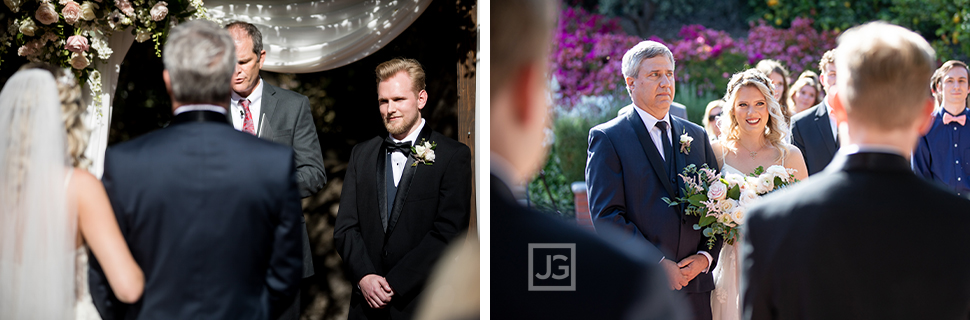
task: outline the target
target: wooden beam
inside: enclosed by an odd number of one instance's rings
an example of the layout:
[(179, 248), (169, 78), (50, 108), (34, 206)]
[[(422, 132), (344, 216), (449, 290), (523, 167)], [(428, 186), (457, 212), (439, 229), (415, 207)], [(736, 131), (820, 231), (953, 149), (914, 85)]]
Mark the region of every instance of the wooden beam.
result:
[(477, 190), (474, 175), (476, 149), (475, 140), (476, 69), (478, 40), (478, 31), (476, 15), (478, 0), (456, 0), (456, 8), (458, 12), (460, 21), (459, 25), (460, 31), (463, 36), (457, 47), (458, 60), (457, 64), (458, 80), (458, 133), (459, 141), (470, 147), (472, 159), (472, 190), (471, 209), (468, 236), (477, 238), (477, 208), (476, 198)]

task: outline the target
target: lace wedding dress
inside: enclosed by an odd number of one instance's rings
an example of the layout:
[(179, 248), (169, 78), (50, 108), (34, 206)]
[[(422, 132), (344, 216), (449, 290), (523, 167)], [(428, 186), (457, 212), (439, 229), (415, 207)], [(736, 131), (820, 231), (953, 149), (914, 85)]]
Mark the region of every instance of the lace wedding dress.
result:
[[(740, 271), (739, 248), (741, 247), (743, 239), (739, 236), (732, 245), (725, 243), (720, 252), (717, 265), (713, 272), (715, 288), (712, 292), (711, 302), (712, 306), (712, 314), (714, 320), (735, 320), (740, 319), (741, 314), (740, 307)], [(722, 169), (723, 173), (745, 174), (725, 163)]]

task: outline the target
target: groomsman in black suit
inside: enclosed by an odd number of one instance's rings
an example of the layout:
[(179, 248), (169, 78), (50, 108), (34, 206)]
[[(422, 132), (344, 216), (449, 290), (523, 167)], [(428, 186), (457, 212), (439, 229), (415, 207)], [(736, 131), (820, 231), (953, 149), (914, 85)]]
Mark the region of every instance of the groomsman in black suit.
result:
[[(667, 280), (657, 263), (663, 256), (657, 249), (642, 242), (622, 244), (603, 239), (572, 224), (565, 223), (549, 214), (536, 212), (519, 205), (509, 186), (522, 185), (542, 166), (546, 151), (542, 146), (548, 113), (546, 78), (547, 66), (546, 58), (556, 14), (554, 2), (543, 0), (501, 0), (493, 2), (491, 90), (490, 122), (491, 148), (491, 316), (495, 319), (684, 319), (689, 313), (678, 296), (668, 289)], [(536, 246), (573, 246), (571, 251)], [(609, 235), (608, 226), (597, 226), (598, 233)]]
[(934, 51), (922, 37), (904, 28), (882, 22), (873, 22), (849, 30), (840, 37), (836, 63), (840, 79), (832, 108), (837, 121), (848, 123), (848, 143), (824, 172), (767, 198), (752, 208), (742, 236), (746, 239), (742, 254), (744, 268), (742, 283), (744, 313), (748, 319), (967, 319), (970, 315), (970, 273), (961, 271), (970, 263), (970, 255), (965, 254), (966, 228), (962, 222), (966, 219), (970, 202), (915, 175), (908, 160), (920, 136), (930, 128), (934, 102), (928, 84), (935, 65)]
[[(623, 58), (622, 72), (634, 106), (632, 111), (590, 129), (586, 176), (590, 210), (597, 228), (606, 225), (622, 229), (629, 237), (648, 241), (663, 253), (663, 257), (659, 263), (668, 278), (670, 289), (685, 292), (696, 320), (712, 318), (710, 294), (714, 287), (712, 274), (721, 246), (721, 241), (717, 241), (711, 249), (699, 230), (694, 230), (692, 226), (700, 221), (698, 216), (685, 216), (682, 206), (669, 206), (660, 199), (678, 197), (685, 184), (678, 176), (686, 166), (707, 164), (710, 168), (717, 168), (717, 163), (705, 129), (682, 118), (670, 115), (669, 110), (675, 94), (674, 61), (672, 52), (665, 45), (652, 41), (643, 41), (626, 52)], [(689, 136), (693, 141), (688, 141), (681, 136)]]
[[(293, 147), (297, 174), (297, 180), (301, 197), (305, 198), (316, 194), (327, 182), (316, 128), (312, 117), (308, 98), (298, 93), (274, 86), (261, 80), (259, 72), (265, 60), (266, 52), (263, 48), (261, 32), (252, 24), (238, 21), (229, 24), (226, 28), (230, 33), (236, 46), (236, 51), (238, 62), (231, 83), (232, 91), (228, 116), (230, 122), (238, 130), (252, 134), (263, 139)], [(303, 277), (307, 278), (314, 275), (311, 250), (304, 220), (301, 214), (301, 230), (303, 241)], [(299, 292), (294, 302), (279, 319), (296, 320), (300, 315)]]
[(232, 40), (228, 32), (211, 22), (196, 20), (174, 27), (164, 49), (164, 81), (171, 97), (174, 118), (170, 126), (110, 148), (106, 155), (103, 182), (122, 232), (133, 256), (145, 274), (145, 290), (141, 300), (131, 305), (119, 303), (115, 298), (97, 261), (92, 254), (89, 283), (92, 297), (102, 317), (109, 319), (270, 319), (279, 315), (294, 299), (302, 273), (301, 239), (302, 217), (292, 149), (234, 130), (225, 115), (230, 93), (229, 82), (237, 61)]
[(336, 248), (348, 268), (350, 279), (354, 285), (349, 315), (350, 319), (408, 319), (412, 317), (432, 268), (447, 245), (469, 226), (471, 187), (471, 153), (468, 147), (433, 130), (420, 114), (429, 96), (425, 90), (425, 74), (420, 64), (414, 59), (393, 59), (377, 66), (379, 111), (388, 133), (354, 146), (345, 176), (334, 234)]
[[(792, 117), (791, 126), (793, 144), (799, 148), (805, 159), (809, 176), (821, 171), (829, 164), (840, 147), (838, 132), (838, 127), (832, 115), (832, 109), (827, 98), (817, 105)], [(824, 53), (819, 63), (819, 69), (821, 73), (821, 82), (827, 96), (834, 94), (836, 83), (836, 70), (835, 63), (837, 50), (833, 49)]]

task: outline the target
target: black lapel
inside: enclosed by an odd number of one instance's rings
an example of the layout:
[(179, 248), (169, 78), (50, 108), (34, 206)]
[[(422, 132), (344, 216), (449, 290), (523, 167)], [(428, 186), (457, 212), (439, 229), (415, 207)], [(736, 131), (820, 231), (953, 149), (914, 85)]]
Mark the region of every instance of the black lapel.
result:
[(822, 140), (830, 154), (834, 154), (837, 150), (834, 137), (832, 135), (832, 128), (830, 122), (826, 104), (824, 103), (819, 104), (815, 116), (816, 127), (819, 131)]
[(844, 163), (841, 164), (841, 170), (848, 171), (853, 171), (857, 170), (866, 171), (897, 172), (905, 172), (912, 173), (910, 166), (909, 160), (900, 155), (896, 154), (875, 152), (861, 152), (850, 154), (844, 157)]
[[(415, 162), (413, 153), (407, 161), (400, 181), (398, 185), (397, 193), (393, 203), (394, 203), (388, 223), (388, 230), (387, 234), (393, 232), (395, 226), (400, 217), (409, 190), (417, 169), (426, 165), (420, 164), (413, 166)], [(416, 145), (424, 140), (431, 143), (431, 132), (430, 123), (426, 122), (424, 127), (412, 145)], [(428, 169), (421, 169), (424, 171)]]
[[(674, 116), (670, 116), (672, 133), (671, 134), (672, 146), (674, 157), (674, 175), (676, 176), (680, 174), (686, 165), (686, 155), (680, 151), (680, 136), (686, 132), (685, 126), (679, 119), (675, 119)], [(684, 189), (683, 180), (678, 177), (673, 178), (677, 181), (677, 190)], [(679, 194), (674, 194), (673, 197), (679, 196)], [(691, 148), (696, 152), (699, 150)]]
[[(263, 82), (263, 94), (261, 100), (260, 123), (256, 124), (257, 126), (256, 131), (257, 129), (256, 135), (260, 138), (263, 134), (262, 129), (270, 124), (267, 122), (273, 117), (279, 100), (275, 95), (276, 92), (275, 87), (265, 82)], [(263, 81), (261, 78), (260, 81)]]
[(386, 161), (387, 153), (383, 146), (383, 143), (379, 142), (376, 153), (377, 160), (376, 171), (377, 172), (375, 181), (377, 193), (378, 210), (377, 214), (379, 215), (378, 219), (381, 220), (385, 219), (384, 214), (387, 210), (387, 204), (386, 165)]
[(670, 196), (674, 198), (677, 194), (674, 189), (669, 180), (663, 160), (646, 129), (642, 120), (636, 110), (632, 110), (627, 115), (627, 119), (633, 128), (642, 148), (644, 151), (650, 164)]

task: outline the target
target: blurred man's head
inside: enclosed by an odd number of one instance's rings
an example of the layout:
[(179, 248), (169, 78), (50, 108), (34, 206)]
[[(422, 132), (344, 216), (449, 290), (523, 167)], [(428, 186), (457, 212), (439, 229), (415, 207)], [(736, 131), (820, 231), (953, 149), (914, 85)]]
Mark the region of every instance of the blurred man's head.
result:
[(820, 77), (820, 82), (826, 94), (829, 95), (833, 93), (832, 91), (833, 87), (837, 84), (837, 80), (836, 76), (837, 72), (835, 63), (836, 59), (836, 49), (832, 49), (824, 53), (819, 63)]
[(622, 71), (627, 88), (634, 105), (649, 113), (654, 117), (660, 119), (668, 113), (675, 94), (675, 82), (674, 75), (675, 63), (672, 52), (663, 44), (648, 40), (639, 43), (625, 53), (622, 59)]
[(491, 39), (491, 90), (490, 123), (491, 151), (508, 161), (514, 171), (510, 173), (520, 182), (527, 179), (542, 166), (547, 150), (542, 147), (549, 110), (547, 80), (548, 58), (556, 14), (555, 2), (543, 0), (497, 0), (492, 2)]
[(904, 28), (882, 22), (872, 22), (847, 30), (839, 39), (836, 66), (840, 78), (836, 95), (839, 106), (835, 117), (847, 119), (850, 131), (854, 137), (860, 132), (863, 136), (870, 135), (875, 139), (890, 137), (895, 133), (906, 140), (912, 138), (912, 145), (907, 141), (896, 142), (905, 144), (900, 148), (912, 150), (919, 132), (927, 130), (933, 102), (928, 84), (934, 69), (934, 51), (921, 36)]
[(230, 100), (230, 88), (226, 85), (232, 76), (236, 60), (235, 46), (228, 32), (212, 22), (201, 20), (194, 20), (179, 25), (172, 29), (163, 51), (163, 61), (165, 68), (163, 77), (173, 101), (173, 108), (187, 104), (211, 104), (227, 107)]
[(968, 68), (966, 64), (957, 60), (951, 60), (946, 62), (939, 68), (934, 73), (931, 80), (934, 94), (938, 98), (937, 102), (947, 106), (962, 109), (966, 107), (968, 93), (970, 89), (968, 82)]

